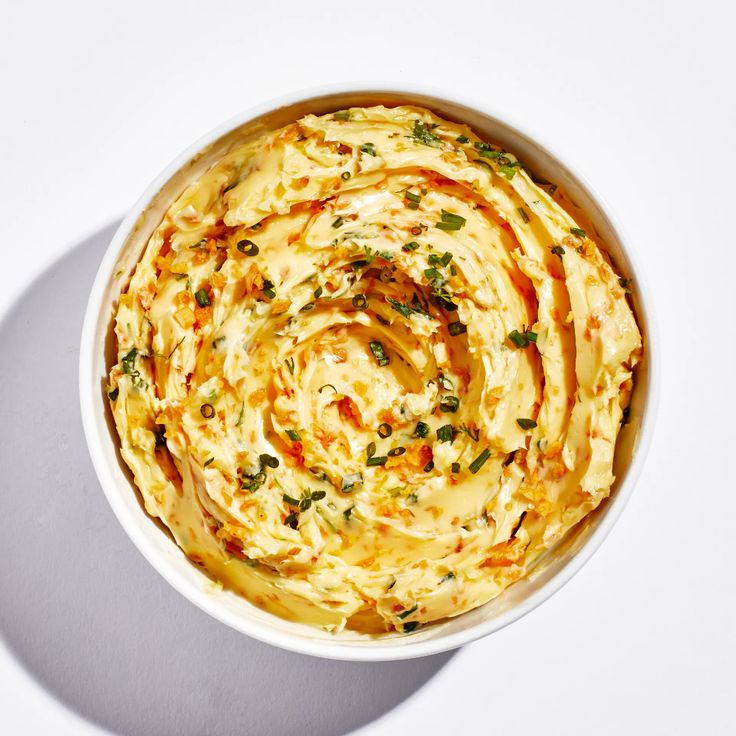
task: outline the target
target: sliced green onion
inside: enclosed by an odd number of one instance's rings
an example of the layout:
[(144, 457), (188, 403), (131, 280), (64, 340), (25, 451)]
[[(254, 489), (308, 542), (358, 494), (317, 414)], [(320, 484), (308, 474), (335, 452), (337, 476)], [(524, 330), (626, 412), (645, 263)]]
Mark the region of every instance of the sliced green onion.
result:
[(576, 227), (572, 227), (571, 229), (570, 227), (570, 233), (577, 236), (582, 238), (586, 238), (587, 236), (586, 231), (580, 228)]
[(453, 435), (453, 427), (451, 424), (447, 424), (440, 427), (436, 430), (437, 440), (441, 443), (452, 441)]
[(115, 401), (118, 397), (119, 393), (119, 387), (115, 387), (115, 388), (109, 391), (108, 393), (108, 397), (111, 401)]
[(459, 215), (447, 211), (443, 209), (441, 212), (441, 221), (434, 226), (445, 231), (456, 231), (461, 229), (466, 222), (466, 219)]
[(279, 466), (279, 460), (275, 457), (265, 453), (259, 455), (259, 459), (262, 464), (271, 468), (275, 468)]
[(382, 344), (378, 341), (370, 341), (369, 346), (379, 366), (384, 366), (390, 363), (390, 358), (386, 354)]
[(448, 331), (451, 336), (456, 336), (467, 332), (467, 326), (463, 323), (459, 321), (455, 321), (448, 324)]
[(418, 605), (419, 604), (415, 605), (410, 609), (406, 610), (401, 613), (400, 612), (396, 617), (402, 620), (406, 618), (413, 613), (418, 610)]
[(238, 251), (248, 256), (256, 256), (259, 252), (259, 248), (256, 244), (251, 241), (247, 239), (243, 239), (238, 242), (236, 246)]
[(429, 433), (430, 429), (429, 425), (421, 421), (419, 421), (416, 426), (414, 433), (415, 436), (423, 438), (427, 437)]
[(451, 465), (451, 472), (455, 474), (459, 473), (461, 469), (460, 464), (457, 462), (453, 462)]
[(348, 171), (344, 171), (346, 172), (342, 172), (341, 177), (342, 180), (346, 181), (350, 179), (351, 177), (351, 173)]
[(476, 474), (489, 458), (491, 454), (490, 450), (486, 448), (480, 454), (469, 466), (469, 470), (474, 474)]
[(532, 419), (526, 418), (517, 418), (516, 421), (519, 427), (525, 430), (530, 430), (538, 426), (536, 421)]
[(369, 142), (370, 143), (365, 143), (360, 146), (360, 151), (367, 154), (376, 157), (376, 149), (374, 144)]
[(386, 423), (379, 424), (377, 431), (378, 435), (382, 438), (388, 438), (392, 433), (392, 428), (390, 424)]
[(210, 403), (206, 403), (201, 405), (200, 410), (202, 416), (207, 419), (214, 417), (215, 413), (214, 407)]
[(415, 250), (419, 248), (419, 244), (414, 241), (410, 241), (412, 242), (407, 243), (402, 246), (402, 250), (406, 252), (410, 252)]
[(463, 144), (465, 144), (469, 142), (469, 138), (465, 135), (461, 135), (456, 138), (456, 142)]
[(332, 223), (332, 227), (334, 228), (338, 228), (344, 223), (344, 219), (340, 216), (338, 216)]
[(406, 451), (406, 448), (402, 446), (399, 446), (388, 451), (387, 455), (390, 457), (394, 457), (403, 455)]
[(197, 302), (200, 307), (206, 307), (211, 305), (211, 301), (205, 289), (199, 289), (195, 294), (195, 298)]
[(355, 486), (362, 484), (363, 480), (363, 475), (359, 472), (355, 473), (349, 474), (342, 478), (341, 485), (341, 490), (344, 492), (348, 492), (354, 489)]
[(458, 410), (460, 401), (458, 397), (454, 396), (446, 396), (441, 399), (439, 406), (440, 410), (444, 413), (454, 413)]
[(434, 468), (434, 462), (435, 461), (431, 460), (423, 467), (423, 472), (431, 472)]
[(550, 249), (552, 253), (561, 257), (564, 255), (565, 251), (563, 247), (559, 245), (554, 246)]
[(374, 442), (370, 442), (366, 449), (366, 454), (368, 458), (370, 458), (374, 456), (377, 448), (376, 447), (376, 443)]
[(367, 297), (363, 294), (357, 294), (352, 299), (352, 306), (360, 310), (364, 310), (368, 307), (368, 302)]
[(203, 465), (203, 468), (205, 468), (209, 466), (212, 462), (214, 462), (215, 457), (211, 457), (205, 461)]
[(297, 430), (289, 429), (286, 432), (289, 438), (293, 441), (300, 441), (301, 439), (299, 432)]
[(349, 110), (343, 110), (334, 113), (333, 116), (334, 120), (347, 121), (351, 119), (351, 114)]
[(517, 210), (519, 214), (524, 222), (525, 223), (529, 223), (530, 219), (524, 208), (525, 207), (518, 207)]
[(382, 466), (386, 464), (387, 460), (387, 456), (375, 456), (368, 458), (366, 462), (367, 466)]

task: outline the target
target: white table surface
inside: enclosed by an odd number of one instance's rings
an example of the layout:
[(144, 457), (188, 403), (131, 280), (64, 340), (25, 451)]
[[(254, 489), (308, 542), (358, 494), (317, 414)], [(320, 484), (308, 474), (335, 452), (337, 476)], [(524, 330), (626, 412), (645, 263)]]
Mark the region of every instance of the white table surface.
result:
[[(60, 735), (343, 734), (653, 734), (736, 733), (734, 661), (736, 657), (736, 507), (734, 402), (736, 146), (734, 5), (726, 2), (365, 2), (228, 2), (26, 3), (4, 0), (0, 49), (0, 418), (0, 734)], [(368, 79), (424, 82), (482, 98), (539, 134), (586, 174), (607, 199), (637, 248), (659, 314), (663, 361), (660, 417), (645, 471), (619, 524), (582, 572), (546, 604), (510, 628), (454, 653), (416, 661), (368, 665), (328, 662), (281, 652), (236, 634), (195, 609), (153, 572), (117, 525), (94, 476), (81, 433), (76, 385), (76, 359), (81, 316), (91, 280), (116, 223), (157, 172), (196, 137), (245, 107), (291, 90), (325, 82)]]

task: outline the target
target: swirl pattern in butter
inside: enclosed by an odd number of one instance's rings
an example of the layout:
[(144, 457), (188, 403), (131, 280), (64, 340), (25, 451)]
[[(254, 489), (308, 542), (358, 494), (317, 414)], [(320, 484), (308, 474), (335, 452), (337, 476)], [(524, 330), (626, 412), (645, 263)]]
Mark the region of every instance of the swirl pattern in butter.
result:
[(372, 635), (406, 631), (481, 606), (525, 574), (537, 559), (611, 493), (616, 440), (632, 387), (632, 370), (641, 355), (641, 338), (626, 295), (629, 285), (616, 274), (589, 227), (551, 185), (535, 183), (514, 155), (478, 139), (471, 130), (414, 107), (372, 107), (312, 116), (235, 147), (182, 193), (151, 237), (114, 316), (119, 360), (110, 373), (110, 399), (124, 460), (130, 466), (148, 512), (165, 524), (184, 553), (218, 583), (277, 615), (334, 631), (346, 628)]

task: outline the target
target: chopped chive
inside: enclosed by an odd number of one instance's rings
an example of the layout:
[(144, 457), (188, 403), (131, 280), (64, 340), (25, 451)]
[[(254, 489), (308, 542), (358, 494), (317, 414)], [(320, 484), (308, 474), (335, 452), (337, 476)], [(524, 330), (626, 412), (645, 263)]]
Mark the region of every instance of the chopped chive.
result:
[(261, 229), (263, 225), (262, 226), (262, 222), (258, 222), (253, 225), (250, 228), (251, 231), (255, 232)]
[(347, 121), (351, 119), (351, 112), (348, 110), (343, 110), (334, 113), (333, 116), (334, 120)]
[(294, 370), (295, 366), (294, 359), (293, 357), (289, 357), (284, 360), (284, 362), (287, 368), (292, 376), (294, 374)]
[(259, 248), (256, 244), (251, 241), (247, 239), (242, 239), (237, 244), (237, 250), (245, 255), (250, 256), (256, 256), (259, 252)]
[(445, 396), (440, 402), (439, 406), (441, 411), (444, 413), (454, 413), (458, 410), (460, 401), (458, 397), (454, 396)]
[(432, 147), (440, 147), (441, 143), (441, 139), (436, 134), (432, 133), (432, 129), (437, 126), (433, 124), (426, 124), (418, 119), (414, 121), (412, 133), (409, 137), (421, 144)]
[(369, 346), (379, 366), (384, 366), (390, 363), (390, 358), (386, 354), (382, 344), (378, 341), (370, 341)]
[(342, 180), (346, 181), (350, 179), (351, 177), (351, 173), (348, 171), (344, 171), (346, 172), (342, 172), (341, 177)]
[(576, 227), (572, 227), (571, 229), (570, 227), (570, 233), (577, 236), (582, 238), (586, 238), (587, 236), (586, 231), (580, 228)]
[(517, 418), (516, 421), (519, 427), (525, 430), (530, 430), (538, 426), (536, 421), (532, 419), (526, 418)]
[(454, 461), (451, 465), (451, 472), (455, 474), (459, 473), (461, 469), (461, 467), (459, 463)]
[(214, 462), (215, 457), (211, 457), (205, 461), (203, 465), (203, 468), (205, 468), (209, 466), (212, 462)]
[(551, 248), (552, 253), (561, 257), (564, 255), (565, 251), (563, 247), (559, 245), (556, 245)]
[(456, 577), (454, 572), (452, 571), (451, 571), (447, 573), (440, 579), (440, 583), (443, 583), (453, 579)]
[(434, 462), (435, 461), (431, 460), (423, 467), (423, 472), (431, 472), (434, 468)]
[(476, 474), (489, 458), (491, 454), (490, 450), (486, 448), (480, 454), (469, 466), (469, 470), (474, 474)]
[(244, 402), (241, 402), (241, 406), (238, 418), (235, 424), (235, 427), (239, 427), (242, 423), (244, 414)]
[(289, 438), (293, 441), (300, 441), (301, 439), (299, 432), (297, 430), (289, 429), (286, 432)]
[(387, 297), (387, 301), (391, 304), (392, 308), (406, 318), (410, 318), (414, 312), (409, 306), (398, 301), (390, 297)]
[(311, 311), (316, 305), (314, 301), (313, 301), (304, 305), (299, 311), (304, 312)]
[(376, 157), (376, 149), (374, 144), (369, 142), (370, 143), (365, 143), (360, 146), (360, 151), (367, 154)]
[(208, 294), (204, 289), (199, 289), (195, 294), (195, 298), (197, 302), (200, 307), (206, 307), (211, 305), (211, 301)]
[(338, 393), (337, 388), (332, 384), (328, 383), (323, 385), (318, 389), (318, 393), (322, 393), (323, 389), (328, 388), (332, 388), (335, 393)]
[(449, 231), (456, 231), (461, 229), (466, 222), (466, 219), (459, 215), (447, 211), (443, 209), (441, 212), (441, 222), (435, 224), (435, 227), (442, 230)]
[(284, 519), (284, 524), (295, 530), (298, 528), (298, 516), (296, 512), (292, 512)]
[(344, 492), (348, 492), (353, 490), (356, 485), (360, 485), (363, 481), (363, 475), (359, 472), (349, 474), (343, 477), (341, 483), (341, 490)]
[(441, 443), (452, 441), (453, 437), (453, 427), (451, 424), (447, 424), (440, 427), (436, 430), (437, 440)]
[(518, 168), (521, 167), (521, 163), (517, 161), (516, 162), (512, 162), (502, 165), (499, 169), (503, 176), (509, 180), (512, 180), (516, 173)]
[(402, 246), (402, 250), (406, 252), (410, 252), (415, 250), (419, 248), (419, 244), (414, 241), (410, 241), (412, 242), (407, 243)]
[(524, 222), (525, 223), (529, 223), (530, 219), (524, 208), (525, 207), (518, 207), (517, 210), (519, 214)]
[(367, 297), (363, 294), (359, 294), (352, 297), (352, 306), (360, 310), (364, 310), (368, 307), (368, 302)]
[(448, 324), (448, 331), (451, 336), (456, 336), (461, 334), (467, 332), (467, 326), (463, 323), (459, 321), (455, 321)]
[(344, 218), (343, 220), (342, 216), (338, 216), (332, 223), (332, 227), (335, 228), (339, 228), (344, 222)]
[(376, 447), (376, 443), (374, 442), (370, 442), (366, 449), (366, 454), (368, 458), (370, 458), (374, 456), (377, 448)]
[(343, 516), (347, 522), (348, 520), (349, 522), (354, 506), (350, 506), (350, 507), (344, 510), (343, 512)]
[(323, 500), (326, 496), (326, 492), (321, 490), (317, 490), (319, 491), (315, 491), (311, 492), (311, 497), (313, 501)]
[(493, 150), (489, 148), (487, 149), (483, 149), (479, 151), (479, 157), (497, 160), (503, 159), (502, 164), (504, 160), (505, 161), (509, 161), (503, 155), (501, 151)]
[(418, 610), (418, 605), (419, 604), (415, 605), (410, 609), (408, 609), (397, 615), (397, 619), (398, 618), (402, 620), (406, 618), (416, 611)]
[(380, 424), (377, 430), (378, 435), (382, 438), (388, 438), (392, 433), (392, 428), (390, 424), (384, 422), (384, 423)]
[(298, 507), (300, 503), (300, 501), (291, 496), (287, 494), (282, 494), (282, 500), (286, 503), (291, 506)]
[(299, 506), (299, 510), (304, 511), (308, 510), (312, 504), (312, 500), (310, 496), (306, 496), (301, 499)]
[(387, 460), (387, 456), (374, 456), (368, 458), (366, 464), (368, 466), (382, 466), (386, 464)]
[(403, 625), (403, 632), (405, 633), (409, 633), (415, 630), (419, 626), (419, 622), (417, 621), (411, 621), (413, 622), (408, 622), (404, 624)]
[(260, 462), (264, 465), (271, 468), (275, 468), (279, 466), (279, 460), (275, 457), (265, 453), (261, 453), (259, 457)]
[(108, 397), (111, 401), (115, 401), (118, 397), (119, 393), (119, 387), (115, 387), (115, 388), (109, 391), (108, 393)]
[(323, 288), (322, 286), (318, 286), (313, 293), (315, 298), (319, 298), (322, 294), (323, 292)]
[(393, 448), (387, 452), (389, 457), (394, 457), (403, 455), (406, 451), (406, 447), (400, 446), (399, 447)]
[(429, 425), (421, 421), (419, 421), (416, 426), (414, 433), (415, 436), (423, 438), (427, 437), (429, 433), (430, 429)]
[(445, 252), (443, 256), (441, 257), (440, 262), (445, 267), (449, 264), (453, 257), (453, 254), (450, 252)]
[(421, 200), (421, 196), (407, 190), (405, 193), (405, 198), (411, 202), (416, 203), (418, 204)]
[(619, 285), (623, 288), (626, 293), (631, 293), (630, 284), (631, 286), (632, 281), (631, 279), (623, 278), (619, 278)]
[(512, 330), (508, 336), (510, 341), (515, 345), (520, 348), (526, 348), (529, 344), (525, 334), (521, 333), (517, 330)]
[(424, 275), (431, 281), (441, 279), (442, 275), (436, 268), (432, 267), (424, 270)]
[(461, 135), (456, 138), (456, 142), (463, 144), (464, 144), (468, 143), (470, 139), (466, 136), (461, 134)]
[(263, 292), (265, 296), (271, 299), (275, 298), (276, 294), (274, 288), (274, 283), (266, 278), (263, 285)]
[(214, 407), (210, 403), (206, 403), (201, 405), (200, 410), (202, 416), (207, 419), (214, 417), (215, 413)]

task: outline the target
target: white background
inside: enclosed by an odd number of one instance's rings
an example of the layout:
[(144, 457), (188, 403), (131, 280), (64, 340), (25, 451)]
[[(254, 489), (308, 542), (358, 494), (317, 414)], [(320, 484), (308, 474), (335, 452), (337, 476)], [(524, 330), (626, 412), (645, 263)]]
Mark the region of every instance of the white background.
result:
[[(734, 14), (732, 2), (404, 2), (57, 2), (44, 4), (3, 0), (0, 51), (0, 423), (0, 734), (178, 734), (415, 734), (735, 734), (736, 584), (735, 376), (734, 321), (736, 124)], [(454, 654), (405, 663), (369, 664), (331, 663), (281, 652), (231, 632), (199, 612), (158, 578), (119, 529), (94, 477), (81, 434), (75, 372), (82, 311), (95, 269), (117, 221), (161, 168), (200, 135), (242, 109), (287, 91), (327, 82), (368, 79), (425, 83), (470, 96), (524, 124), (582, 171), (606, 197), (637, 249), (659, 317), (662, 347), (661, 404), (655, 438), (643, 475), (620, 523), (584, 570), (544, 606), (513, 626)]]

